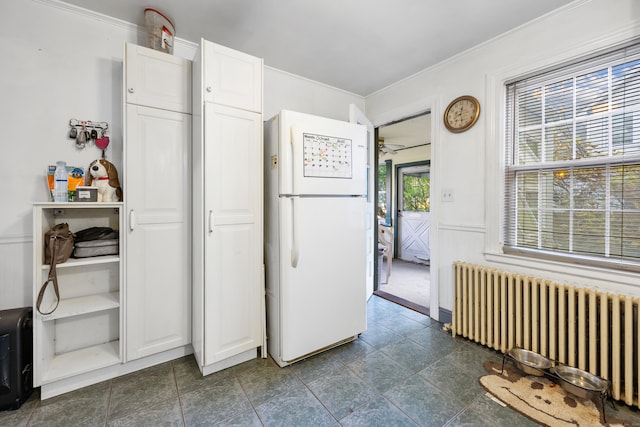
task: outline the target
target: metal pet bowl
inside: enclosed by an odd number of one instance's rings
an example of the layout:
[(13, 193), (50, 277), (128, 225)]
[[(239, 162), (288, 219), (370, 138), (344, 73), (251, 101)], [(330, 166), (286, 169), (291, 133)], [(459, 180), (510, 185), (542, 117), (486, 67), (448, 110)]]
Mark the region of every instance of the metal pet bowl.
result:
[(574, 367), (564, 366), (557, 366), (552, 369), (560, 380), (561, 387), (568, 392), (582, 398), (588, 398), (596, 394), (603, 394), (607, 389), (607, 385), (606, 381), (592, 374)]
[(512, 348), (508, 353), (514, 360), (517, 367), (525, 373), (536, 376), (544, 376), (544, 370), (548, 369), (552, 366), (552, 362), (550, 360), (539, 354), (531, 351), (519, 348)]

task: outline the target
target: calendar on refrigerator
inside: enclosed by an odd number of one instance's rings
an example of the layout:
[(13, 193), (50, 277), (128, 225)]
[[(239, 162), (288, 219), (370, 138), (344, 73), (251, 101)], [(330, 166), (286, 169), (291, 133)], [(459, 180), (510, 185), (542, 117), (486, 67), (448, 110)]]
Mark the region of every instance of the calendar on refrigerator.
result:
[(304, 157), (304, 177), (337, 178), (352, 178), (352, 139), (305, 133), (303, 135)]

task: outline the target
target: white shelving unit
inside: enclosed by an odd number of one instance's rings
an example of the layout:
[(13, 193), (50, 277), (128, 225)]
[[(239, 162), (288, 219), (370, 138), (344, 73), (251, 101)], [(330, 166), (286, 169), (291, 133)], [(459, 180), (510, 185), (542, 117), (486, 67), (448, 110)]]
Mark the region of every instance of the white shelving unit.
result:
[[(71, 258), (64, 263), (56, 265), (60, 292), (60, 302), (56, 310), (47, 316), (34, 310), (34, 386), (44, 386), (105, 367), (122, 363), (122, 312), (122, 264), (119, 254), (79, 259)], [(44, 233), (56, 224), (67, 223), (73, 233), (93, 226), (111, 227), (115, 230), (123, 230), (122, 203), (35, 203), (34, 208), (34, 308), (40, 288), (47, 278), (50, 266), (44, 263)], [(44, 311), (56, 301), (53, 286), (49, 285), (42, 306)], [(123, 253), (121, 239), (119, 252)]]

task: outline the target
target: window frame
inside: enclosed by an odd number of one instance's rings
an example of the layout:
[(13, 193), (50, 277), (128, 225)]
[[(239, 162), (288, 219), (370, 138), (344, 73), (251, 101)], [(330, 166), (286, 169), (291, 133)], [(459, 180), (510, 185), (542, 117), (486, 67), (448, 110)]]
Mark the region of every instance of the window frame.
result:
[[(507, 99), (510, 93), (510, 84), (527, 81), (525, 86), (537, 86), (545, 88), (545, 84), (558, 82), (560, 77), (571, 80), (575, 91), (575, 77), (601, 70), (605, 64), (609, 66), (640, 59), (640, 45), (637, 41), (601, 54), (571, 62), (566, 65), (555, 65), (531, 74), (529, 78), (525, 77), (502, 80), (503, 107), (498, 113), (503, 124), (504, 134), (502, 141), (503, 165), (502, 186), (503, 192), (502, 209), (499, 224), (501, 238), (499, 244), (500, 250), (503, 254), (529, 257), (536, 259), (552, 260), (566, 263), (627, 270), (636, 272), (640, 270), (640, 259), (609, 257), (606, 249), (603, 255), (591, 255), (569, 251), (557, 251), (540, 248), (540, 238), (537, 248), (518, 246), (517, 228), (518, 206), (518, 196), (517, 175), (524, 172), (537, 172), (539, 176), (546, 171), (551, 172), (559, 169), (576, 170), (588, 167), (604, 167), (606, 172), (606, 193), (610, 191), (609, 173), (611, 167), (628, 164), (640, 164), (640, 152), (631, 155), (611, 156), (611, 148), (614, 143), (614, 137), (611, 126), (616, 112), (609, 108), (605, 111), (577, 118), (576, 111), (578, 107), (574, 101), (571, 107), (571, 118), (564, 120), (572, 126), (572, 150), (575, 150), (576, 126), (601, 117), (607, 120), (609, 135), (607, 139), (608, 152), (607, 156), (576, 159), (574, 151), (571, 160), (546, 162), (542, 147), (539, 161), (535, 163), (519, 164), (516, 138), (509, 134), (509, 126), (516, 127), (515, 118), (516, 101), (512, 101), (514, 111), (508, 111), (509, 103)], [(544, 115), (539, 124), (531, 127), (541, 131), (554, 125), (544, 121)], [(603, 213), (609, 217), (613, 210), (611, 205), (607, 199)], [(573, 205), (564, 210), (573, 215), (578, 211)], [(540, 215), (537, 216), (537, 229), (539, 234), (542, 228)], [(611, 102), (611, 79), (607, 87), (609, 91), (608, 102)], [(632, 108), (635, 114), (640, 111), (640, 104)], [(537, 206), (538, 213), (545, 209)], [(538, 184), (538, 197), (542, 193)], [(585, 66), (579, 65), (585, 61), (589, 63)], [(511, 232), (513, 240), (507, 241)], [(540, 145), (545, 146), (543, 137)], [(540, 111), (545, 111), (543, 103)], [(573, 204), (573, 194), (569, 197)], [(566, 71), (573, 68), (571, 74)], [(631, 52), (627, 56), (626, 49)]]

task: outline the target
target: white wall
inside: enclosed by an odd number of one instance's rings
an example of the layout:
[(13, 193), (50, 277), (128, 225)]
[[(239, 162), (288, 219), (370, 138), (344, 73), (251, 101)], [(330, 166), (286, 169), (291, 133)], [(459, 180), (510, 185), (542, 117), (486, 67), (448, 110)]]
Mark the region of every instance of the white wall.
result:
[[(143, 32), (135, 25), (88, 12), (54, 0), (3, 0), (0, 15), (0, 55), (3, 59), (0, 83), (0, 143), (3, 150), (0, 159), (0, 178), (5, 185), (3, 203), (0, 212), (0, 309), (32, 305), (32, 202), (48, 200), (43, 173), (47, 165), (63, 159), (69, 164), (85, 167), (94, 159), (100, 157), (100, 151), (93, 146), (77, 151), (73, 141), (67, 138), (69, 119), (108, 121), (111, 141), (106, 157), (119, 168), (122, 164), (122, 65), (124, 42), (144, 43)], [(355, 103), (364, 110), (364, 98), (267, 67), (264, 79), (265, 119), (285, 108), (347, 120), (349, 103)], [(191, 59), (196, 53), (196, 44), (177, 39), (174, 54)]]
[(428, 160), (431, 158), (431, 154), (430, 145), (429, 144), (416, 147), (401, 149), (396, 152), (396, 154), (392, 154), (382, 153), (379, 157), (379, 162), (383, 163), (388, 160), (391, 160), (393, 165), (408, 163), (419, 161)]
[[(500, 254), (501, 176), (503, 134), (503, 81), (620, 44), (640, 35), (640, 2), (633, 0), (593, 0), (575, 2), (561, 10), (537, 20), (371, 95), (366, 98), (367, 115), (378, 125), (432, 108), (433, 118), (431, 173), (432, 183), (432, 279), (436, 279), (439, 308), (451, 310), (453, 306), (452, 261), (459, 260), (489, 264), (542, 277), (640, 296), (639, 275), (594, 268), (578, 268), (556, 263), (531, 262)], [(451, 134), (442, 125), (442, 113), (450, 101), (460, 95), (473, 95), (481, 101), (481, 117), (471, 130), (461, 134)], [(437, 196), (443, 187), (452, 188), (454, 195), (453, 202), (443, 202)]]
[(266, 66), (264, 72), (264, 107), (263, 116), (266, 121), (283, 109), (301, 112), (335, 119), (349, 121), (349, 116), (348, 104), (354, 103), (362, 112), (365, 108), (364, 98), (311, 80)]

